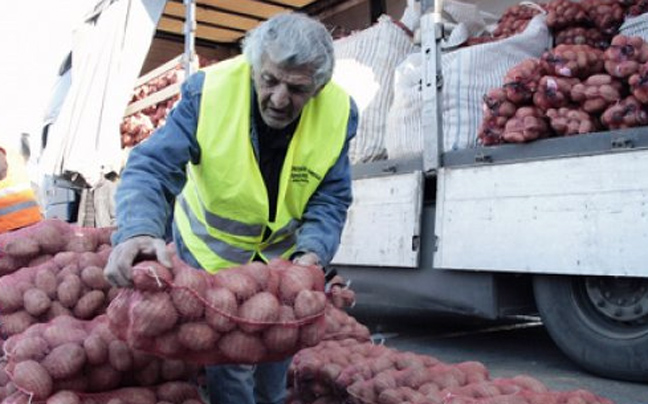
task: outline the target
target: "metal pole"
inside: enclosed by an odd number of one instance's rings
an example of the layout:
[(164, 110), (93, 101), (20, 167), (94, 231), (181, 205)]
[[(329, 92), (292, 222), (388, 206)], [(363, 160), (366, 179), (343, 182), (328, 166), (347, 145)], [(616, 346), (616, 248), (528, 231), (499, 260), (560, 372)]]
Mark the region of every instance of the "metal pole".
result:
[(196, 0), (184, 0), (185, 10), (185, 14), (184, 35), (185, 39), (184, 44), (185, 50), (184, 48), (183, 64), (185, 73), (185, 77), (187, 77), (196, 71), (195, 35), (196, 29)]
[(423, 62), (423, 78), (422, 97), (423, 101), (422, 112), (422, 128), (424, 141), (423, 164), (425, 172), (435, 174), (442, 165), (443, 144), (442, 121), (442, 93), (443, 79), (441, 61), (441, 42), (444, 36), (442, 18), (443, 0), (434, 0), (434, 9), (429, 11), (431, 0), (422, 0), (421, 39)]

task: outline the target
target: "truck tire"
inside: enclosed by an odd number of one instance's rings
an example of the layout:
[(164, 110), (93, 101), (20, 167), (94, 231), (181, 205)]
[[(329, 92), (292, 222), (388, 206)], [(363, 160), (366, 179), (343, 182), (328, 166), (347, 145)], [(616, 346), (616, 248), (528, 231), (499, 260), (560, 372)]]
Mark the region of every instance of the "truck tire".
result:
[(648, 381), (648, 278), (630, 278), (575, 276), (535, 276), (533, 284), (537, 307), (543, 322), (549, 334), (556, 344), (568, 357), (588, 371), (609, 378), (631, 381)]

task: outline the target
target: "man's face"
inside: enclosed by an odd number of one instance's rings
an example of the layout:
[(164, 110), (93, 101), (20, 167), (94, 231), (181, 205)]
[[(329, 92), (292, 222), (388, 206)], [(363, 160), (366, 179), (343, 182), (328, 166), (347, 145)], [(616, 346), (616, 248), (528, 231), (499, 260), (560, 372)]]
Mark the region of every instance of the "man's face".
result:
[(263, 121), (270, 127), (274, 129), (281, 129), (286, 127), (298, 117), (305, 104), (320, 90), (315, 87), (311, 69), (307, 67), (301, 67), (288, 69), (281, 67), (265, 58), (261, 68), (253, 73), (253, 79), (258, 98), (258, 106)]

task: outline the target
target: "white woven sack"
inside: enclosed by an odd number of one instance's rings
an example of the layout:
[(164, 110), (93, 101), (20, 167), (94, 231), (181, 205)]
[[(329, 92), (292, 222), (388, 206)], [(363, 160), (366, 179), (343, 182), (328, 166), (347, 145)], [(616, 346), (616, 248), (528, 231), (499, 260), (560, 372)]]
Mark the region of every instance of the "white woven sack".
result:
[(502, 86), (504, 78), (509, 69), (528, 58), (539, 58), (549, 46), (551, 37), (543, 15), (538, 15), (531, 20), (525, 30), (521, 33), (499, 41), (462, 48), (442, 55), (442, 68), (444, 79), (442, 112), (444, 152), (474, 147), (476, 145), (477, 133), (483, 117), (482, 104), (483, 97), (490, 89)]
[(373, 26), (350, 36), (334, 41), (336, 61), (333, 80), (346, 90), (354, 99), (358, 107), (360, 116), (358, 130), (355, 138), (350, 145), (349, 156), (352, 164), (374, 161), (387, 158), (384, 140), (386, 127), (386, 118), (393, 99), (393, 78), (395, 68), (413, 48), (411, 37), (388, 16), (382, 16)]
[(419, 49), (407, 57), (396, 69), (394, 83), (394, 101), (389, 111), (387, 118), (385, 142), (389, 159), (400, 158), (419, 154), (423, 148), (422, 121), (421, 117), (422, 103), (422, 93), (421, 89), (422, 75), (422, 56)]
[(648, 12), (640, 15), (633, 17), (626, 18), (619, 30), (619, 34), (627, 36), (637, 36), (641, 37), (644, 41), (648, 41)]

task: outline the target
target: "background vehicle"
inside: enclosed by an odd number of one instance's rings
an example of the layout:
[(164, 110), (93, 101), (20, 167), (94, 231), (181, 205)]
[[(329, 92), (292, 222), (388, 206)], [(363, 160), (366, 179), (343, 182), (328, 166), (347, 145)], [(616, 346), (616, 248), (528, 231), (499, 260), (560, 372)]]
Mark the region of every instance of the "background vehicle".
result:
[[(577, 137), (549, 139), (530, 144), (472, 148), (443, 152), (438, 92), (442, 87), (439, 43), (443, 37), (439, 14), (424, 0), (420, 31), (422, 64), (423, 121), (425, 148), (408, 159), (390, 159), (354, 165), (354, 202), (334, 266), (352, 282), (358, 296), (357, 311), (370, 306), (396, 313), (400, 310), (460, 314), (495, 319), (516, 315), (539, 314), (556, 344), (575, 362), (595, 373), (609, 377), (639, 381), (648, 379), (648, 296), (646, 198), (648, 194), (648, 180), (637, 174), (647, 170), (648, 153), (641, 129), (606, 132)], [(222, 59), (237, 53), (237, 41), (258, 21), (283, 9), (305, 10), (331, 24), (362, 30), (381, 13), (401, 14), (406, 2), (354, 1), (286, 2), (240, 1), (234, 10), (217, 1), (186, 1), (184, 10), (178, 2), (158, 2), (154, 5), (161, 12), (150, 24), (155, 34), (150, 42), (137, 47), (139, 80), (121, 80), (130, 90), (181, 62), (187, 72), (195, 68), (196, 53), (208, 58)], [(126, 96), (115, 107), (131, 115), (177, 94), (177, 86), (163, 94), (157, 93), (130, 104)], [(115, 127), (100, 139), (121, 149)], [(100, 177), (117, 169), (104, 163)], [(503, 2), (485, 2), (501, 11)], [(118, 126), (124, 113), (111, 122)]]

